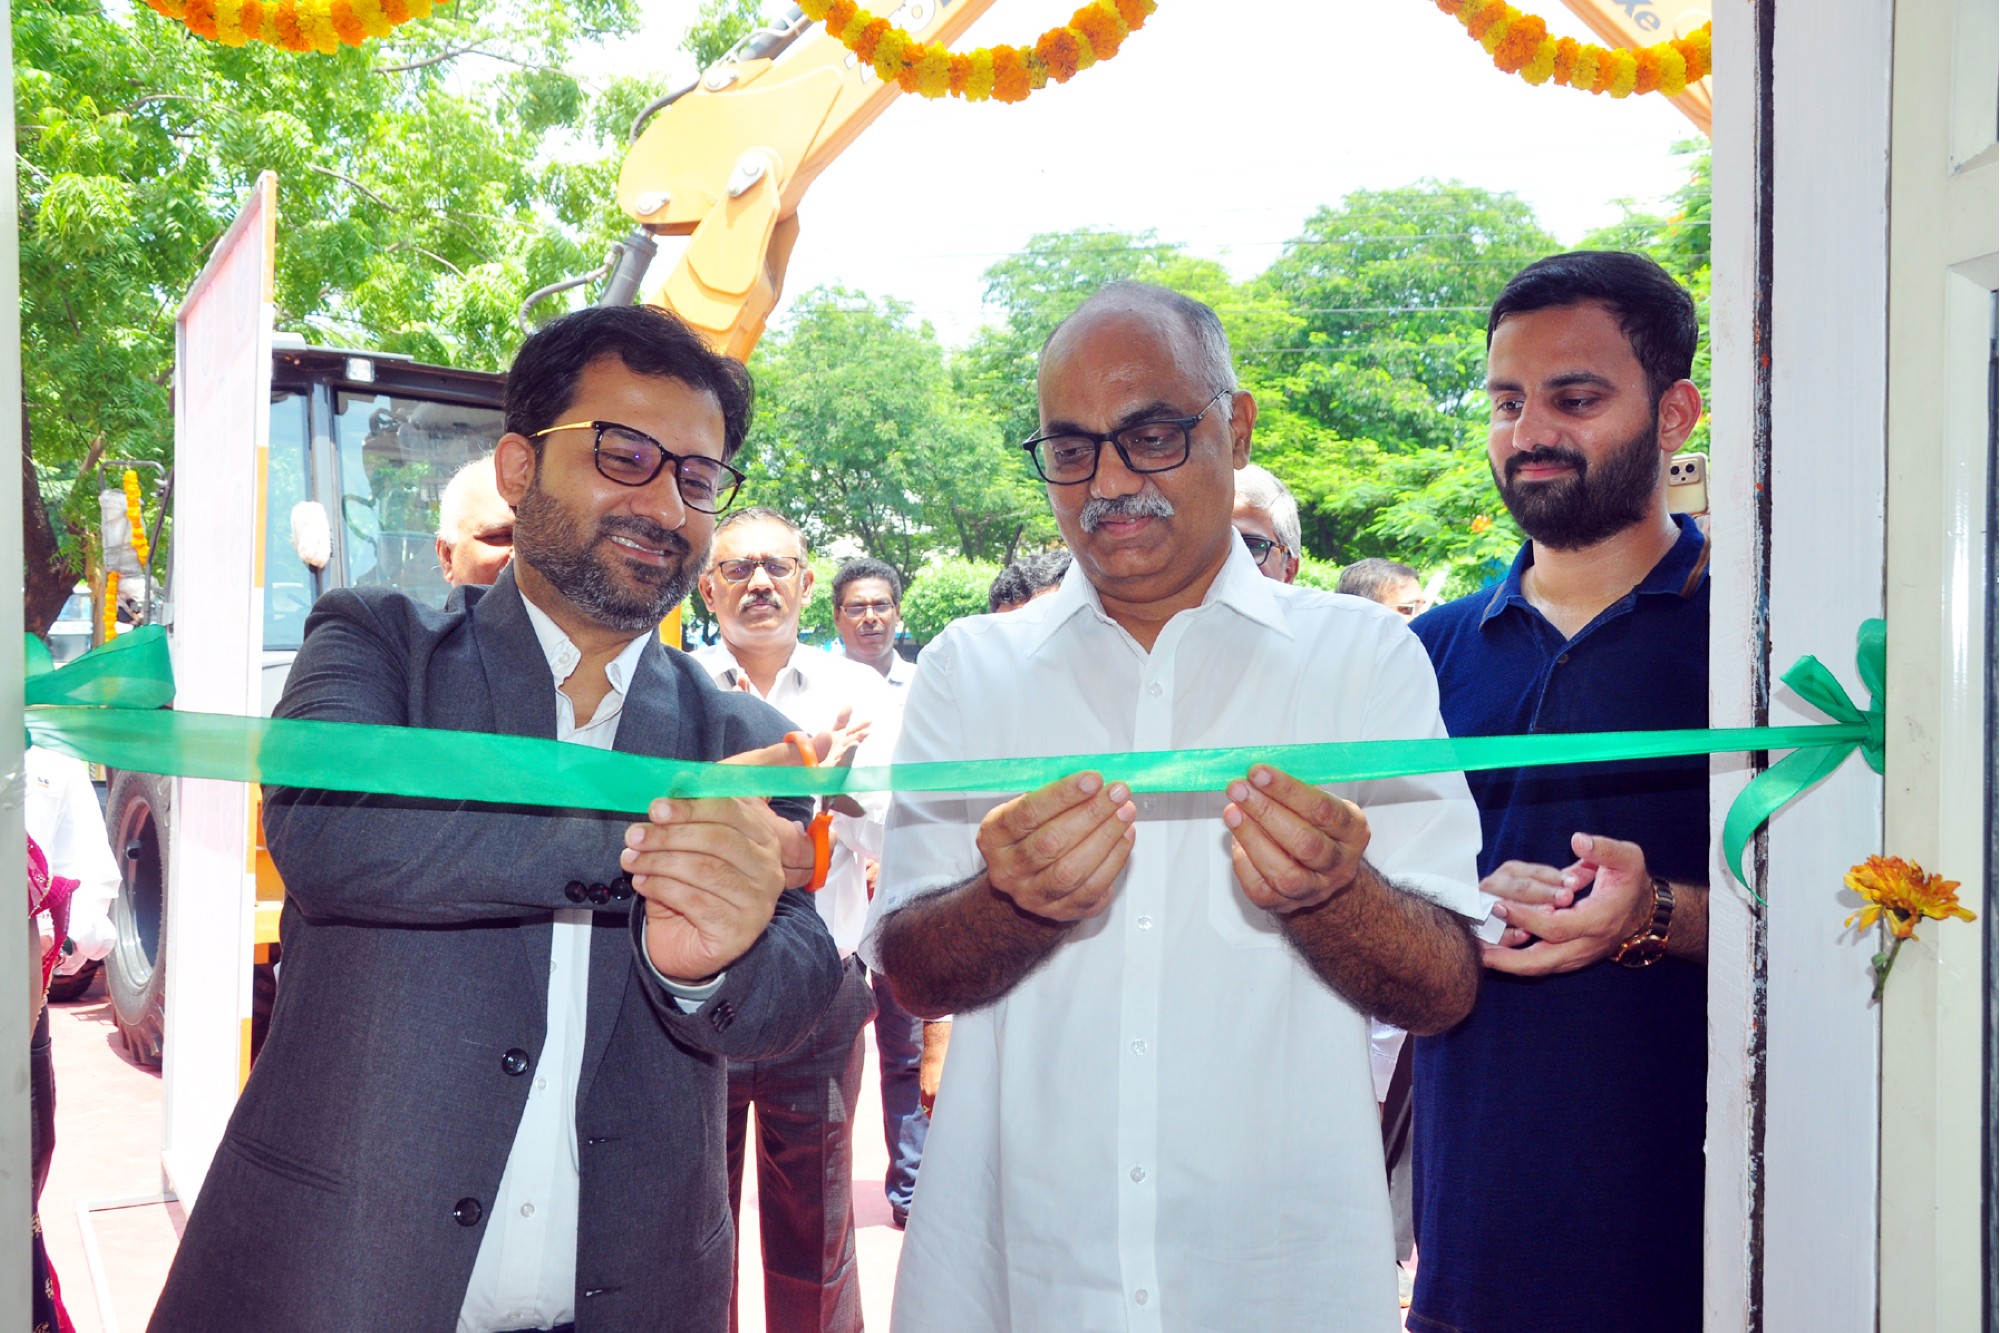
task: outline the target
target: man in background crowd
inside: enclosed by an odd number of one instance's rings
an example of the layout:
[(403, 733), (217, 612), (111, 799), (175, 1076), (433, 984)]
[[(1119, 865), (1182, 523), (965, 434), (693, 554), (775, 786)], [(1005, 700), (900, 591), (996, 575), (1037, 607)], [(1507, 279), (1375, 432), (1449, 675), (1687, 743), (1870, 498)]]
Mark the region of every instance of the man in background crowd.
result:
[(1416, 571), (1409, 564), (1373, 557), (1354, 562), (1343, 570), (1337, 584), (1337, 592), (1361, 597), (1389, 607), (1408, 622), (1428, 609), (1429, 603)]
[(1236, 499), (1231, 521), (1257, 564), (1260, 574), (1289, 585), (1296, 578), (1302, 555), (1302, 530), (1297, 502), (1287, 486), (1266, 469), (1256, 464), (1247, 464), (1236, 473)]
[(1010, 562), (994, 579), (989, 589), (989, 613), (1000, 613), (1016, 609), (1058, 588), (1071, 565), (1071, 555), (1065, 548), (1028, 554)]
[(875, 668), (890, 685), (900, 690), (913, 679), (919, 666), (904, 658), (896, 647), (902, 624), (900, 609), (903, 582), (894, 567), (880, 560), (861, 558), (845, 562), (834, 575), (832, 591), (833, 621), (847, 659)]
[[(927, 1023), (900, 1007), (885, 980), (878, 973), (870, 978), (877, 1009), (874, 1020), (888, 1166), (883, 1186), (895, 1227), (906, 1225), (928, 1126), (929, 1103), (934, 1097), (948, 1039), (949, 1021)], [(901, 576), (892, 565), (868, 557), (846, 561), (833, 577), (833, 621), (848, 659), (876, 668), (893, 688), (893, 707), (900, 714), (903, 690), (915, 676), (919, 665), (904, 658), (895, 648), (900, 627)], [(867, 860), (868, 891), (873, 895), (880, 849)]]
[(436, 552), (445, 581), (455, 587), (464, 584), (491, 585), (513, 555), (514, 511), (498, 493), (493, 456), (489, 454), (463, 465), (450, 479), (440, 497)]
[[(1709, 761), (1696, 757), (1471, 773), (1484, 831), (1479, 869), (1508, 931), (1485, 951), (1479, 1001), (1466, 1022), (1415, 1042), (1418, 1279), (1408, 1327), (1428, 1333), (1548, 1333), (1576, 1329), (1694, 1333), (1702, 1328)], [(1709, 548), (1692, 519), (1668, 513), (1666, 464), (1700, 422), (1701, 395), (1689, 378), (1699, 329), (1691, 296), (1652, 260), (1626, 253), (1584, 252), (1544, 258), (1514, 276), (1491, 308), (1488, 326), (1489, 461), (1501, 498), (1527, 537), (1504, 582), (1421, 616), (1412, 626), (1436, 665), (1444, 716), (1453, 736), (1703, 728), (1707, 725)], [(1546, 1128), (1546, 1150), (1525, 1163), (1499, 1144), (1496, 1128)]]
[[(750, 1110), (755, 1105), (759, 1216), (768, 1328), (797, 1333), (850, 1333), (863, 1327), (852, 1202), (852, 1133), (864, 1062), (862, 1030), (875, 1011), (866, 968), (855, 953), (869, 907), (864, 860), (879, 852), (883, 796), (833, 815), (828, 873), (814, 900), (842, 958), (840, 991), (808, 1039), (785, 1055), (729, 1067), (727, 1136), (731, 1208), (739, 1214)], [(838, 733), (842, 750), (828, 762), (842, 762), (877, 728), (886, 757), (896, 729), (897, 699), (879, 669), (799, 643), (799, 618), (814, 581), (806, 540), (796, 526), (772, 509), (757, 507), (732, 512), (719, 524), (700, 592), (719, 623), (720, 640), (693, 655), (720, 687), (760, 697), (805, 731)]]

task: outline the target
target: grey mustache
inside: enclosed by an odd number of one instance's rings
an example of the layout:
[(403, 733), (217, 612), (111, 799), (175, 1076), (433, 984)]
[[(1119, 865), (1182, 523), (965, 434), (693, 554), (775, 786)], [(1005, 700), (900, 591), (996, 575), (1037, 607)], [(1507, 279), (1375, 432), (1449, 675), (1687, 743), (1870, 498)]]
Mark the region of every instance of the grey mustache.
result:
[(1129, 519), (1149, 517), (1172, 518), (1176, 511), (1165, 496), (1155, 491), (1143, 491), (1132, 495), (1109, 498), (1094, 497), (1086, 501), (1079, 514), (1079, 523), (1085, 533), (1094, 533), (1106, 520)]

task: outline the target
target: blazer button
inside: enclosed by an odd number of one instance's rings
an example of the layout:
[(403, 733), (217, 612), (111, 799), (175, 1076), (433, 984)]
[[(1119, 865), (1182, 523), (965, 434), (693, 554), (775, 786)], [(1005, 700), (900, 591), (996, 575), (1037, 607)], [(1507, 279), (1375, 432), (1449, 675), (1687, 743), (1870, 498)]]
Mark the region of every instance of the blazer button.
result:
[(612, 900), (612, 891), (610, 887), (601, 883), (590, 885), (588, 892), (589, 899), (593, 904), (602, 905)]
[(613, 880), (610, 887), (612, 896), (615, 900), (622, 901), (628, 900), (634, 896), (635, 891), (631, 876), (627, 874), (622, 874)]
[(572, 880), (564, 887), (564, 895), (569, 901), (580, 904), (586, 901), (588, 894), (587, 886), (581, 880)]
[(467, 1197), (459, 1200), (452, 1210), (451, 1215), (462, 1227), (473, 1227), (479, 1223), (483, 1214), (482, 1204), (475, 1198)]
[(511, 1076), (518, 1076), (524, 1074), (530, 1066), (530, 1059), (526, 1052), (518, 1048), (508, 1049), (501, 1059), (501, 1065), (505, 1073)]

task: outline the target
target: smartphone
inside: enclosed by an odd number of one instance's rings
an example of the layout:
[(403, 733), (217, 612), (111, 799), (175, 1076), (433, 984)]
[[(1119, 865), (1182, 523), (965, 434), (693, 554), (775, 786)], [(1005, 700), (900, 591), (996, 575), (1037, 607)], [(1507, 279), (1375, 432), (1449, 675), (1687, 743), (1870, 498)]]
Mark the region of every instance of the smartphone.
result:
[(1680, 453), (1669, 460), (1667, 497), (1670, 512), (1702, 515), (1708, 513), (1708, 457), (1701, 453)]

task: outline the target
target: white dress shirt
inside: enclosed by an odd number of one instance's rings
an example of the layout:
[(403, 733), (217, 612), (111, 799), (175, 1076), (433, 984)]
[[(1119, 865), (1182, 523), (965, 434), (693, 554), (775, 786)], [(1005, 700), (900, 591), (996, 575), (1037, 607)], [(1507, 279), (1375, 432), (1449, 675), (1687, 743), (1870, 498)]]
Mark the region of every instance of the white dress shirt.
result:
[[(779, 671), (765, 700), (805, 732), (830, 730), (843, 708), (851, 709), (849, 723), (870, 722), (870, 733), (855, 761), (858, 766), (888, 761), (900, 723), (901, 700), (878, 671), (844, 656), (797, 644), (786, 666)], [(867, 919), (868, 899), (864, 860), (879, 856), (888, 801), (884, 793), (856, 797), (867, 813), (862, 820), (836, 813), (831, 828), (833, 843), (826, 883), (812, 898), (843, 959), (855, 953)], [(691, 654), (723, 689), (737, 689), (739, 677), (755, 692), (755, 684), (743, 673), (726, 641), (718, 641)]]
[[(68, 933), (77, 950), (58, 959), (57, 975), (71, 975), (89, 960), (106, 958), (117, 941), (109, 910), (119, 891), (122, 875), (107, 838), (104, 813), (83, 761), (33, 745), (25, 753), (26, 796), (23, 816), (26, 830), (44, 852), (50, 873), (80, 881), (70, 900)], [(46, 932), (54, 930), (51, 915), (40, 913)]]
[[(1399, 1321), (1391, 1223), (1368, 1055), (1369, 1020), (1322, 984), (1286, 945), (1275, 917), (1251, 905), (1234, 879), (1219, 792), (1139, 796), (1136, 844), (1107, 911), (1077, 926), (1039, 967), (996, 1004), (958, 1016), (900, 1262), (893, 1316), (898, 1333), (960, 1333), (964, 1330), (1397, 1330)], [(1006, 615), (961, 619), (930, 645), (907, 701), (896, 762), (1443, 736), (1434, 677), (1421, 644), (1387, 608), (1265, 580), (1237, 543), (1201, 605), (1171, 618), (1149, 654), (1106, 614), (1078, 564), (1057, 592)], [(1472, 918), (1485, 915), (1474, 869), (1481, 825), (1460, 774), (1335, 786), (1369, 814), (1369, 860), (1388, 878)], [(1001, 797), (911, 794), (894, 800), (871, 925), (914, 897), (978, 873), (977, 824)]]
[[(892, 651), (890, 669), (886, 674), (878, 672), (890, 686), (900, 691), (909, 685), (918, 673), (920, 663), (905, 658), (898, 652)], [(840, 653), (846, 659), (874, 669), (871, 664), (859, 662), (848, 655), (844, 643)]]
[[(574, 908), (554, 912), (545, 1042), (534, 1063), (534, 1080), (483, 1235), (458, 1322), (459, 1333), (485, 1333), (528, 1328), (552, 1328), (575, 1319), (575, 1273), (580, 1176), (576, 1132), (576, 1104), (584, 1049), (592, 937), (590, 909)], [(556, 739), (607, 750), (613, 748), (625, 697), (649, 636), (641, 632), (605, 669), (611, 688), (586, 725), (577, 725), (573, 705), (560, 688), (581, 661), (581, 653), (562, 630), (524, 595), (523, 601), (557, 688)], [(623, 931), (606, 933), (605, 945), (629, 953), (628, 936)], [(677, 994), (712, 993), (719, 979), (698, 990), (677, 988)]]

